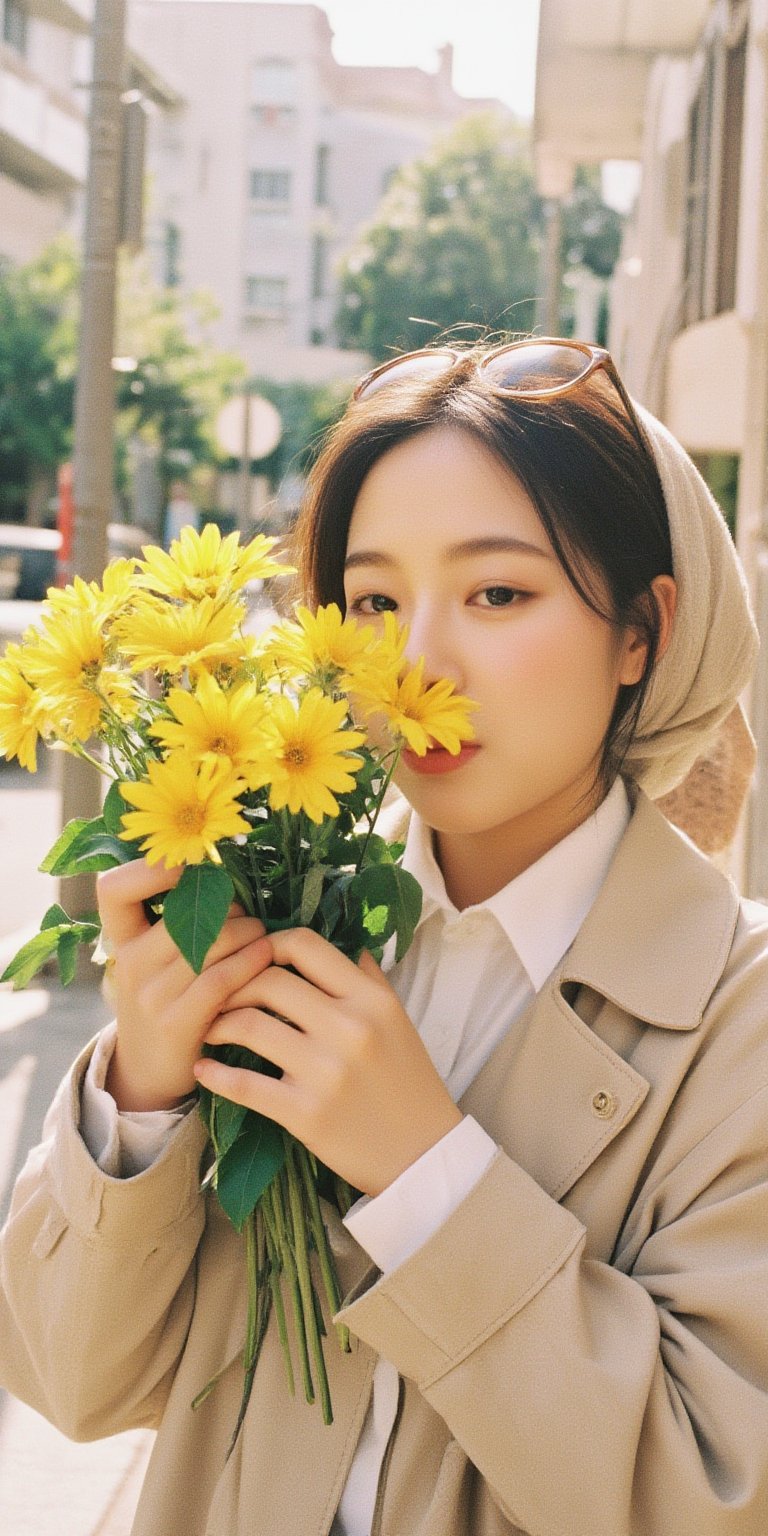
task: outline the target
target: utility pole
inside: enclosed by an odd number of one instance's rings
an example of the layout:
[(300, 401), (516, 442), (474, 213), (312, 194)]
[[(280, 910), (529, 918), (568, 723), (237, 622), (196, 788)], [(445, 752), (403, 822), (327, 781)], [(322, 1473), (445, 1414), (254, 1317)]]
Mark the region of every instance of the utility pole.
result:
[[(121, 206), (122, 96), (124, 89), (126, 0), (94, 0), (93, 65), (89, 119), (89, 146), (78, 362), (74, 420), (74, 527), (72, 557), (73, 572), (87, 580), (100, 580), (107, 562), (107, 526), (111, 515), (114, 473), (114, 379), (113, 366), (117, 251), (120, 238)], [(62, 812), (64, 823), (75, 816), (96, 816), (100, 813), (101, 789), (97, 773), (90, 765), (68, 755), (63, 759)], [(94, 877), (83, 875), (66, 881), (65, 905), (73, 917), (95, 908)]]

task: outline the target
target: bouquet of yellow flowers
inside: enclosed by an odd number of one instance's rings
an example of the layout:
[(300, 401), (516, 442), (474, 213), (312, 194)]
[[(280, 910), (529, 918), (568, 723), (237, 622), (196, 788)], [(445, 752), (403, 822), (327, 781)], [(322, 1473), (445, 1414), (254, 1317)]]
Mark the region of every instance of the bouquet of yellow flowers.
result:
[[(235, 901), (272, 931), (297, 925), (313, 928), (355, 961), (365, 948), (378, 959), (393, 938), (398, 960), (406, 952), (420, 914), (421, 888), (399, 864), (402, 847), (386, 844), (374, 828), (403, 743), (422, 755), (433, 742), (455, 754), (470, 736), (469, 703), (445, 680), (425, 685), (422, 664), (404, 660), (405, 634), (387, 613), (382, 629), (343, 618), (336, 605), (297, 613), (257, 638), (244, 633), (246, 584), (290, 572), (272, 553), (276, 540), (259, 534), (246, 545), (209, 523), (200, 534), (187, 527), (169, 551), (145, 546), (142, 560), (113, 561), (100, 584), (81, 580), (48, 592), (39, 623), (0, 659), (0, 750), (34, 773), (38, 741), (86, 759), (111, 781), (100, 817), (70, 821), (40, 867), (56, 877), (105, 869), (138, 857), (185, 868), (177, 885), (152, 905), (191, 967), (198, 974)], [(332, 1418), (322, 1339), (321, 1287), (332, 1314), (342, 1300), (320, 1205), (321, 1196), (346, 1214), (355, 1193), (274, 1121), (199, 1087), (199, 1107), (209, 1135), (212, 1156), (206, 1177), (231, 1222), (244, 1234), (249, 1298), (240, 1427), (270, 1313), (274, 1309), (291, 1390), (294, 1384), (283, 1291), (286, 1286), (305, 1396), (312, 1403), (318, 1390), (326, 1423)], [(1, 977), (20, 987), (56, 955), (64, 984), (73, 978), (78, 945), (98, 942), (99, 919), (73, 920), (55, 903)], [(274, 1073), (276, 1069), (237, 1045), (205, 1049), (230, 1064)], [(364, 728), (372, 716), (378, 721), (374, 740)]]

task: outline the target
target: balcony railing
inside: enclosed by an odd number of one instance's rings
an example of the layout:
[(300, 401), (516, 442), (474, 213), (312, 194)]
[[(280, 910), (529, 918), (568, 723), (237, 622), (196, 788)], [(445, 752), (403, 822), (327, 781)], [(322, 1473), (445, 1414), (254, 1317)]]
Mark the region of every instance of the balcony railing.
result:
[(0, 170), (40, 190), (84, 184), (87, 165), (87, 128), (82, 109), (61, 92), (43, 81), (8, 47), (0, 45)]

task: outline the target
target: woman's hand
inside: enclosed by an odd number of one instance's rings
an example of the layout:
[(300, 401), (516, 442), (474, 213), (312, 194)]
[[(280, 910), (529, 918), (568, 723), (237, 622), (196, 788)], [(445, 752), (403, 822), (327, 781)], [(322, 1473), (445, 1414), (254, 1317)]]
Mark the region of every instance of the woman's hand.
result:
[(195, 1076), (206, 1088), (272, 1118), (305, 1144), (319, 1159), (363, 1193), (377, 1195), (462, 1119), (396, 994), (370, 955), (364, 952), (357, 966), (319, 935), (304, 928), (273, 933), (267, 941), (273, 961), (228, 998), (226, 1009), (207, 1032), (206, 1043), (243, 1045), (282, 1069), (281, 1079), (203, 1058), (196, 1063)]
[(229, 997), (272, 961), (262, 922), (242, 915), (231, 915), (208, 954), (199, 977), (188, 965), (162, 922), (149, 924), (142, 903), (177, 884), (183, 870), (134, 861), (99, 876), (98, 897), (104, 935), (111, 951), (110, 980), (116, 1005), (118, 1035), (106, 1085), (120, 1110), (145, 1111), (172, 1108), (196, 1089), (194, 1066), (207, 1031)]

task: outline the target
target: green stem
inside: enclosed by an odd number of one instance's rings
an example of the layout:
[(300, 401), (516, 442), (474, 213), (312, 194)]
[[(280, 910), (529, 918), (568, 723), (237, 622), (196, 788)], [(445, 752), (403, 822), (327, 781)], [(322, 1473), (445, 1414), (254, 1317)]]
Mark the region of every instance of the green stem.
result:
[(289, 1389), (291, 1396), (295, 1396), (295, 1383), (283, 1301), (280, 1277), (283, 1267), (273, 1210), (270, 1188), (263, 1195), (261, 1203), (264, 1217), (267, 1249), (268, 1276)]
[(268, 1325), (271, 1301), (271, 1294), (263, 1285), (265, 1274), (265, 1239), (263, 1222), (258, 1206), (248, 1221), (245, 1229), (248, 1296), (246, 1339), (244, 1351), (244, 1380), (240, 1406), (237, 1419), (226, 1455), (227, 1461), (234, 1448), (246, 1414), (261, 1349)]
[(296, 1165), (292, 1138), (286, 1137), (287, 1158), (285, 1167), (294, 1237), (294, 1247), (305, 1325), (307, 1329), (319, 1386), (324, 1424), (329, 1424), (333, 1422), (328, 1379), (315, 1309), (315, 1301), (309, 1262), (308, 1239), (302, 1197), (301, 1180)]
[[(339, 1311), (342, 1301), (341, 1290), (325, 1224), (323, 1220), (311, 1156), (303, 1145), (297, 1143), (296, 1154), (310, 1213), (311, 1227), (331, 1316)], [(341, 1348), (346, 1352), (351, 1351), (349, 1329), (343, 1324), (337, 1324), (336, 1328)]]
[(258, 858), (256, 850), (252, 843), (248, 843), (247, 848), (252, 880), (257, 902), (259, 916), (266, 926), (267, 920), (267, 913), (258, 865)]
[(247, 915), (252, 916), (256, 915), (251, 887), (243, 878), (227, 857), (227, 845), (224, 841), (219, 847), (222, 858), (222, 862), (235, 888), (235, 894)]
[[(384, 780), (375, 802), (372, 814), (366, 809), (366, 815), (368, 822), (368, 827), (356, 866), (358, 873), (362, 867), (369, 842), (375, 828), (384, 798), (391, 782), (400, 757), (400, 748), (394, 748), (390, 754), (392, 759), (391, 763), (385, 774)], [(380, 760), (386, 762), (386, 756)]]
[(273, 1201), (273, 1208), (279, 1250), (288, 1280), (306, 1402), (312, 1404), (315, 1399), (314, 1388), (310, 1367), (300, 1288), (293, 1248), (293, 1235), (289, 1228), (288, 1215), (285, 1204), (285, 1168), (270, 1187)]

